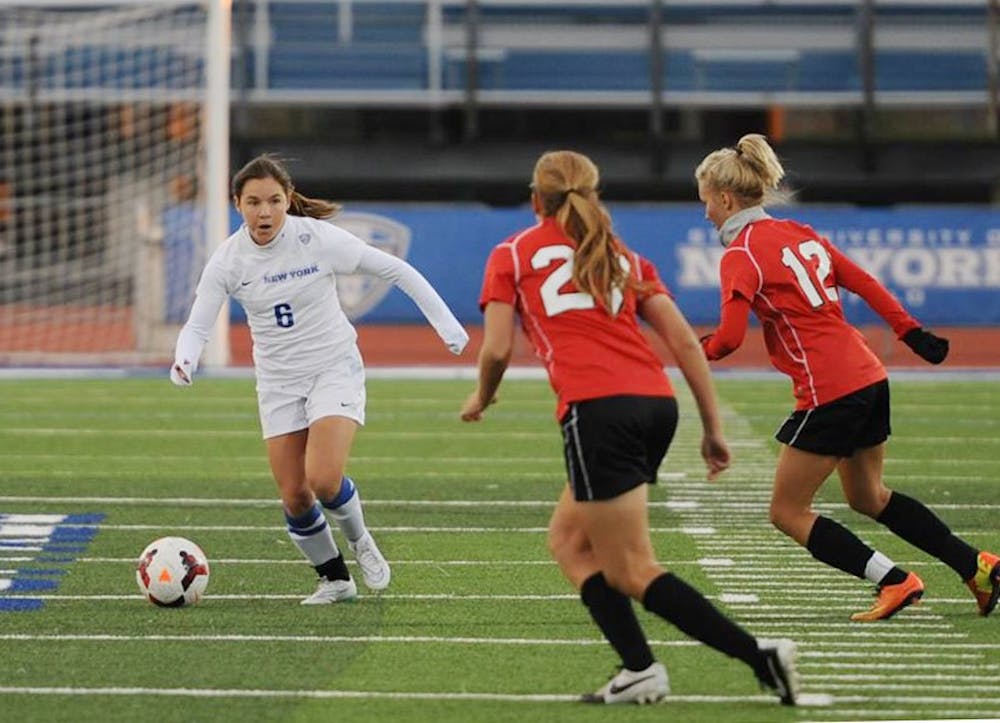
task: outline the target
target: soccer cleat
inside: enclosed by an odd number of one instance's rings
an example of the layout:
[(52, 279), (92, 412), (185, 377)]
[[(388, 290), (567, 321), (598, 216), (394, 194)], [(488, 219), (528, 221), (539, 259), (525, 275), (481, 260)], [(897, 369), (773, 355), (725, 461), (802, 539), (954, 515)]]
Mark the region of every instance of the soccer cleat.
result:
[(628, 703), (644, 704), (657, 702), (669, 694), (669, 682), (665, 666), (661, 663), (655, 662), (642, 671), (633, 671), (623, 668), (595, 693), (582, 695), (580, 701), (587, 703), (607, 704)]
[(966, 583), (976, 599), (979, 609), (980, 615), (987, 616), (994, 610), (1000, 597), (1000, 557), (989, 552), (980, 552), (977, 557), (977, 573), (970, 579)]
[(861, 622), (875, 621), (889, 618), (907, 606), (918, 603), (924, 592), (924, 585), (921, 579), (914, 573), (910, 572), (903, 582), (893, 585), (879, 585), (877, 589), (877, 598), (875, 603), (869, 610), (857, 613), (851, 615), (851, 620)]
[(758, 680), (762, 688), (775, 693), (779, 697), (781, 704), (791, 706), (796, 705), (800, 689), (800, 678), (796, 667), (797, 651), (795, 643), (789, 639), (778, 639), (770, 640), (760, 639), (757, 644), (764, 657), (765, 667), (763, 671), (764, 677), (758, 672)]
[(341, 601), (352, 600), (357, 597), (357, 590), (356, 583), (352, 580), (329, 580), (321, 577), (317, 589), (313, 594), (301, 601), (301, 605), (317, 605), (330, 604)]
[(391, 574), (389, 565), (380, 551), (370, 533), (366, 531), (362, 537), (355, 542), (349, 542), (349, 546), (355, 556), (362, 573), (363, 579), (366, 586), (373, 591), (383, 590), (389, 585)]

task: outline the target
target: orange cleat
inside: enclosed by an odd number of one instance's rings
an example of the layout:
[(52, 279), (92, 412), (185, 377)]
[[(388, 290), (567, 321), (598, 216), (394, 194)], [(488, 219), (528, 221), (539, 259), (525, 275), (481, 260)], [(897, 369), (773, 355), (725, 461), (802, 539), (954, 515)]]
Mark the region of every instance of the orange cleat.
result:
[(861, 622), (867, 622), (887, 619), (909, 605), (918, 603), (924, 592), (924, 585), (922, 581), (916, 574), (911, 572), (902, 583), (891, 585), (882, 585), (878, 586), (876, 603), (871, 609), (851, 615), (851, 620)]
[(977, 558), (977, 573), (970, 579), (966, 583), (973, 594), (976, 598), (981, 616), (987, 616), (994, 610), (1000, 597), (1000, 557), (989, 552), (980, 552)]

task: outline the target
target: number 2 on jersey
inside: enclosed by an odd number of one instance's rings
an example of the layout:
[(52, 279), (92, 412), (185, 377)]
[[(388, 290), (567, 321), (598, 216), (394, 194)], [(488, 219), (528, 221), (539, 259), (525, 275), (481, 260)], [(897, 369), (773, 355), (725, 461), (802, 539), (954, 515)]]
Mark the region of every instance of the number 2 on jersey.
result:
[[(781, 262), (793, 271), (799, 286), (813, 308), (818, 308), (828, 301), (835, 302), (839, 298), (836, 286), (827, 286), (825, 282), (831, 271), (831, 260), (829, 254), (822, 244), (815, 240), (809, 240), (801, 243), (797, 246), (798, 256), (789, 246), (785, 246), (782, 250)], [(816, 259), (818, 263), (815, 269), (808, 268), (802, 260)], [(825, 294), (826, 300), (820, 294), (821, 290)]]
[[(569, 310), (591, 309), (595, 307), (595, 300), (588, 292), (570, 292), (560, 293), (560, 288), (572, 280), (572, 264), (574, 249), (566, 244), (541, 247), (531, 258), (532, 268), (538, 270), (546, 267), (555, 260), (562, 259), (566, 261), (554, 269), (545, 279), (540, 288), (540, 294), (547, 316), (552, 317)], [(621, 289), (613, 288), (611, 295), (611, 312), (614, 316), (621, 308), (624, 299)], [(627, 258), (619, 255), (619, 263), (627, 273), (630, 268)]]

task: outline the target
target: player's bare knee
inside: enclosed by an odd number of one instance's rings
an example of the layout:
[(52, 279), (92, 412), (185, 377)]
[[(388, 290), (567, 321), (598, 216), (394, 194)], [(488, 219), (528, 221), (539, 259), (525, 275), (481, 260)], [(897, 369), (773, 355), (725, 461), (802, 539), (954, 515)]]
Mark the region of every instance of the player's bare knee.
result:
[(584, 547), (585, 537), (560, 525), (549, 529), (547, 540), (547, 546), (552, 559), (561, 565), (570, 563), (574, 559), (580, 556)]
[(287, 512), (293, 516), (298, 516), (303, 514), (315, 504), (315, 497), (309, 488), (299, 488), (292, 490), (282, 490), (281, 496), (283, 504)]
[(651, 582), (663, 571), (658, 568), (653, 568), (645, 564), (632, 564), (623, 566), (619, 569), (604, 568), (603, 573), (610, 586), (633, 599), (640, 600)]
[(878, 489), (859, 495), (851, 495), (847, 497), (847, 501), (851, 509), (859, 513), (874, 519), (885, 509), (891, 495), (891, 491), (881, 485)]

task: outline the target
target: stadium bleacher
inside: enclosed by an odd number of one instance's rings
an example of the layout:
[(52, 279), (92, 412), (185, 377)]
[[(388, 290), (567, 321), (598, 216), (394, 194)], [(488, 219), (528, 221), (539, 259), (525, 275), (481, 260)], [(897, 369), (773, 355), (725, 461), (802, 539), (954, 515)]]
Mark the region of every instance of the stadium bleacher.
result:
[[(481, 104), (531, 101), (533, 92), (550, 91), (552, 99), (587, 100), (587, 94), (599, 93), (601, 103), (646, 104), (652, 91), (651, 3), (638, 0), (541, 3), (529, 0), (481, 0), (477, 5), (473, 46), (469, 46), (469, 5), (461, 0), (248, 0), (235, 6), (234, 58), (245, 62), (244, 72), (232, 74), (240, 92), (255, 102), (357, 103), (368, 90), (415, 106), (461, 102), (468, 89), (470, 59), (476, 59), (475, 82)], [(862, 104), (865, 84), (861, 22), (863, 1), (789, 2), (754, 0), (664, 2), (661, 17), (662, 86), (667, 104), (708, 105), (725, 96), (737, 105), (760, 106), (773, 102), (777, 93), (784, 105)], [(915, 104), (962, 101), (984, 105), (989, 99), (991, 63), (986, 0), (943, 0), (936, 2), (895, 0), (872, 5), (872, 91)], [(82, 33), (78, 45), (47, 45), (44, 34), (30, 44), (10, 37), (0, 44), (0, 88), (21, 89), (32, 83), (44, 88), (52, 77), (70, 77), (72, 87), (105, 86), (126, 82), (140, 66), (155, 74), (157, 66), (181, 60), (160, 54), (155, 47), (137, 48), (126, 57), (106, 58), (100, 43)]]

